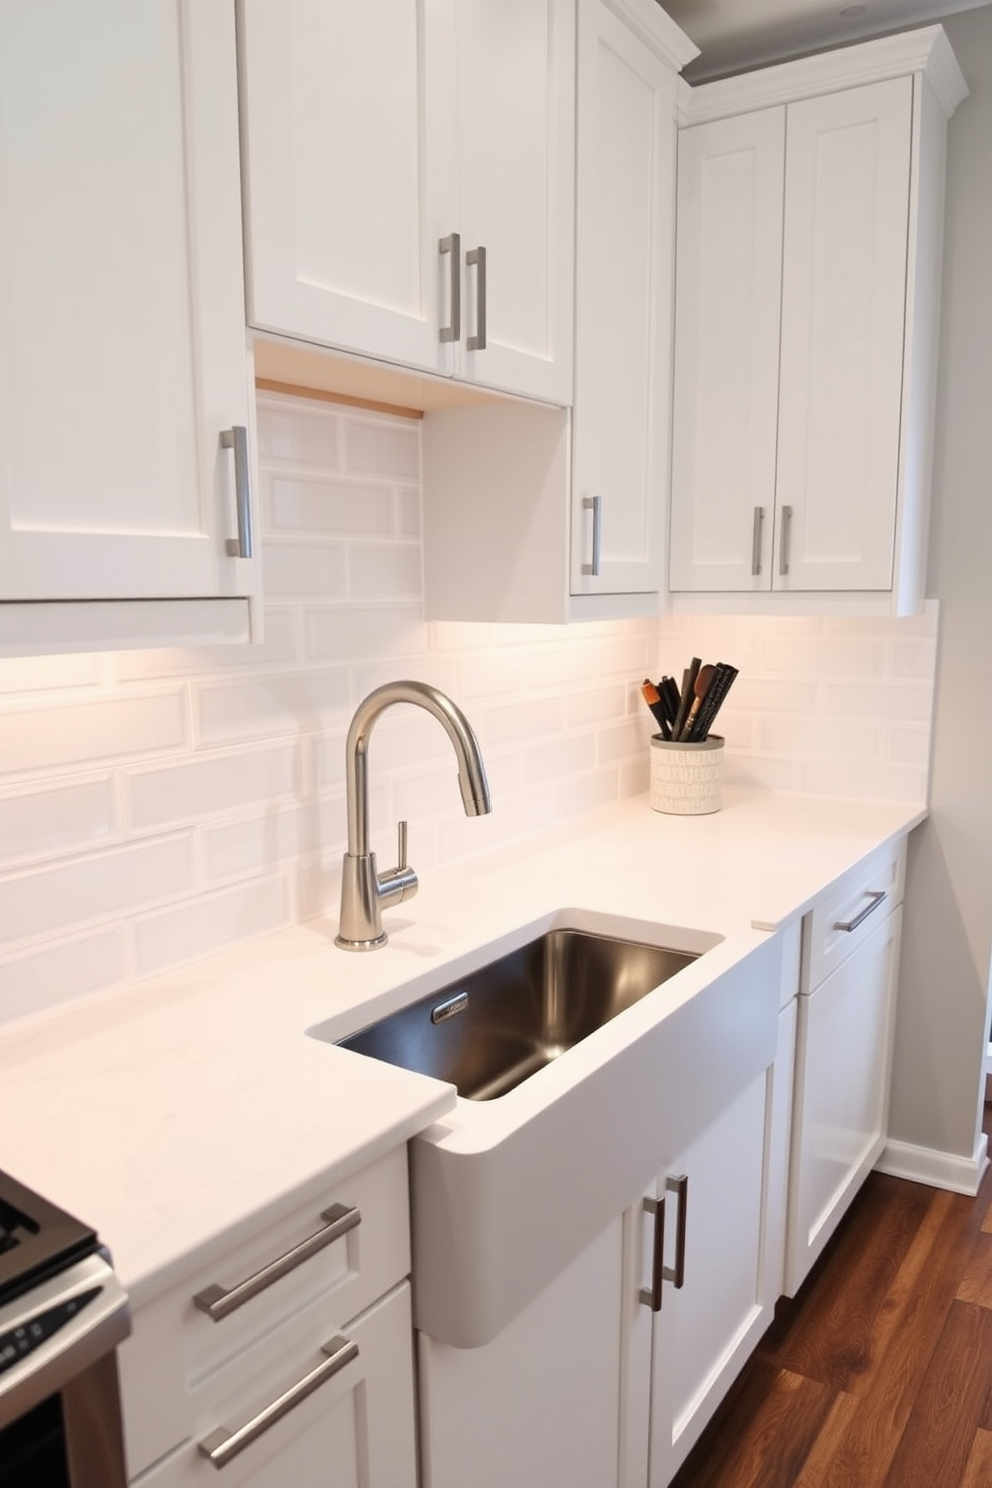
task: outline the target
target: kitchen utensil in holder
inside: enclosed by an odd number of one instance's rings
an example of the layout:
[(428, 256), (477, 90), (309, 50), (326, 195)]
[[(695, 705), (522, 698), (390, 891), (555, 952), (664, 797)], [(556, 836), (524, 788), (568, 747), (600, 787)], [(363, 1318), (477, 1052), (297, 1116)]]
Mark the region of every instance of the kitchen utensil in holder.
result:
[(651, 737), (649, 802), (652, 809), (663, 813), (681, 815), (708, 814), (720, 810), (722, 797), (723, 737), (712, 735), (703, 741), (692, 743), (665, 740), (659, 733)]

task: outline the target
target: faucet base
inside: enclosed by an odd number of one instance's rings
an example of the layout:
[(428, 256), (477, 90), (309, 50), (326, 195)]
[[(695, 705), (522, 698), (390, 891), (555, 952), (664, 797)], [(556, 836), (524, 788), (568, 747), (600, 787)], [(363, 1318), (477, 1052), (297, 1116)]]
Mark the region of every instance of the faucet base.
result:
[(339, 933), (335, 938), (334, 944), (338, 947), (347, 950), (362, 952), (377, 949), (386, 943), (389, 937), (384, 930), (377, 938), (362, 940), (354, 940), (342, 937)]

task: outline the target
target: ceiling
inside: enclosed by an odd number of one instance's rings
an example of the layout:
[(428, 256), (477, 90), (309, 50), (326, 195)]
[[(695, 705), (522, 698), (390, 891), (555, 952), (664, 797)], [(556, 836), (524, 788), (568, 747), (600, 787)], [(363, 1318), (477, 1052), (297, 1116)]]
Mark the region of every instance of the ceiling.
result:
[(684, 71), (690, 82), (727, 73), (936, 20), (941, 16), (987, 4), (992, 0), (859, 0), (859, 4), (845, 0), (697, 0), (660, 0), (664, 9), (700, 48), (701, 56)]

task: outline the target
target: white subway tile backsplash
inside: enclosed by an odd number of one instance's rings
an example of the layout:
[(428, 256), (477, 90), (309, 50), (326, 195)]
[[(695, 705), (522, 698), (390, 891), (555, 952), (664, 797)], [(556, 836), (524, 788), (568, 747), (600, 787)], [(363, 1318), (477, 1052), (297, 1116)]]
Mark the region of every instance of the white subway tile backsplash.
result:
[(351, 705), (349, 681), (346, 670), (315, 669), (269, 675), (233, 684), (198, 684), (194, 696), (195, 734), (200, 743), (215, 744), (276, 735), (298, 736), (330, 722), (335, 723), (347, 718)]
[(190, 824), (248, 806), (266, 804), (302, 792), (301, 754), (296, 743), (263, 748), (211, 753), (189, 761), (168, 766), (124, 771), (122, 781), (130, 823), (141, 832), (167, 825)]
[(0, 714), (0, 778), (70, 768), (99, 760), (175, 750), (187, 743), (186, 688), (178, 688), (149, 696), (110, 696), (86, 704), (72, 703), (16, 711), (9, 708)]
[(398, 598), (419, 596), (422, 591), (421, 551), (419, 545), (382, 544), (374, 545), (352, 543), (349, 550), (349, 588), (351, 596), (359, 600), (376, 599), (390, 600)]
[(308, 660), (344, 661), (363, 656), (421, 655), (428, 651), (430, 642), (428, 626), (423, 622), (419, 604), (366, 606), (362, 610), (309, 606), (304, 608), (305, 653)]
[[(609, 686), (574, 692), (566, 698), (566, 721), (569, 726), (579, 726), (616, 719), (634, 711), (622, 683)], [(644, 706), (640, 696), (640, 682), (634, 688), (638, 710)]]
[(524, 777), (528, 785), (554, 783), (565, 777), (580, 774), (593, 768), (596, 763), (596, 739), (591, 733), (562, 737), (550, 743), (528, 747), (523, 750)]
[(344, 419), (346, 462), (347, 469), (353, 473), (367, 473), (379, 476), (392, 476), (409, 482), (419, 480), (420, 462), (420, 438), (419, 421), (398, 419), (353, 416)]
[(148, 651), (135, 650), (116, 653), (110, 657), (115, 681), (152, 681), (162, 678), (188, 678), (215, 675), (229, 675), (231, 671), (285, 666), (297, 661), (299, 652), (295, 611), (271, 606), (266, 607), (264, 622), (264, 640), (249, 645), (167, 649)]
[(0, 866), (46, 857), (65, 855), (115, 839), (119, 832), (117, 804), (113, 776), (104, 775), (98, 778), (77, 781), (59, 786), (0, 795)]
[(260, 815), (203, 829), (205, 866), (208, 879), (212, 882), (239, 877), (256, 877), (288, 860), (313, 854), (319, 845), (318, 822), (312, 804), (301, 805), (271, 805)]
[(927, 720), (930, 715), (932, 700), (930, 686), (889, 685), (883, 689), (876, 686), (837, 683), (828, 685), (825, 690), (825, 700), (831, 715), (856, 719), (872, 716), (885, 720)]
[(78, 655), (63, 655), (0, 659), (0, 696), (35, 693), (49, 690), (65, 692), (70, 689), (92, 687), (103, 680), (106, 658), (100, 655), (83, 653)]
[(257, 428), (260, 461), (290, 462), (318, 467), (322, 470), (333, 470), (338, 467), (341, 441), (340, 414), (337, 408), (327, 404), (266, 393), (258, 397)]
[(396, 493), (396, 531), (398, 536), (412, 540), (417, 540), (421, 537), (422, 525), (421, 506), (419, 489), (399, 489)]
[(143, 915), (133, 926), (136, 965), (138, 976), (153, 975), (200, 958), (231, 944), (269, 934), (289, 923), (290, 907), (286, 882), (279, 877), (245, 884), (225, 892), (214, 892), (155, 914)]
[(124, 947), (124, 933), (119, 925), (75, 938), (46, 943), (0, 961), (0, 1021), (11, 1021), (40, 1013), (121, 984), (128, 978), (131, 969)]
[(0, 946), (51, 934), (140, 907), (148, 907), (163, 900), (191, 894), (196, 885), (191, 837), (186, 834), (126, 845), (99, 855), (86, 857), (0, 879)]
[(344, 544), (327, 542), (317, 543), (270, 541), (265, 546), (262, 559), (263, 585), (266, 594), (274, 596), (312, 596), (343, 598), (347, 591), (347, 569), (346, 550)]
[(642, 678), (680, 677), (692, 654), (736, 664), (742, 671), (720, 719), (727, 783), (816, 793), (925, 799), (937, 607), (910, 621), (682, 615), (568, 626), (426, 623), (421, 606), (420, 426), (418, 421), (266, 392), (258, 398), (265, 641), (259, 645), (0, 661), (0, 1020), (22, 1018), (194, 959), (336, 906), (347, 827), (344, 790), (346, 732), (357, 701), (383, 682), (409, 676), (437, 685), (460, 703), (481, 740), (494, 803), (491, 816), (464, 817), (450, 743), (437, 721), (415, 707), (391, 708), (376, 725), (370, 748), (370, 832), (382, 860), (395, 861), (397, 818), (411, 822), (411, 854), (419, 870), (515, 843), (536, 830), (647, 789), (652, 719), (639, 695)]
[(485, 711), (482, 734), (484, 741), (495, 744), (522, 743), (532, 738), (560, 732), (564, 724), (564, 703), (561, 697), (551, 697), (490, 707)]
[(264, 484), (263, 492), (267, 505), (267, 524), (272, 531), (280, 533), (339, 534), (343, 532), (361, 536), (391, 536), (394, 530), (394, 504), (392, 487), (371, 482), (360, 484), (343, 480), (330, 482), (315, 475), (283, 474), (273, 471)]

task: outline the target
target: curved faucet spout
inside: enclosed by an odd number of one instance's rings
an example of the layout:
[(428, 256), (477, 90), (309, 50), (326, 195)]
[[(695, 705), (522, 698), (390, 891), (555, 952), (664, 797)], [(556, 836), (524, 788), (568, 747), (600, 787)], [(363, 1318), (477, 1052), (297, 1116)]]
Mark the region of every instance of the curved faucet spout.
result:
[(466, 815), (481, 815), (491, 811), (491, 800), (484, 765), (477, 739), (463, 713), (446, 694), (428, 684), (415, 681), (395, 681), (375, 689), (357, 706), (346, 740), (346, 782), (348, 825), (348, 847), (343, 870), (340, 924), (336, 944), (347, 949), (371, 949), (385, 943), (387, 937), (381, 926), (381, 908), (415, 894), (417, 885), (416, 873), (405, 863), (405, 823), (400, 823), (400, 864), (380, 877), (375, 867), (375, 856), (369, 850), (368, 744), (374, 724), (385, 709), (397, 702), (418, 705), (436, 717), (447, 733), (456, 755), (461, 796)]

